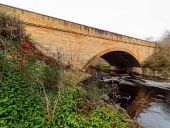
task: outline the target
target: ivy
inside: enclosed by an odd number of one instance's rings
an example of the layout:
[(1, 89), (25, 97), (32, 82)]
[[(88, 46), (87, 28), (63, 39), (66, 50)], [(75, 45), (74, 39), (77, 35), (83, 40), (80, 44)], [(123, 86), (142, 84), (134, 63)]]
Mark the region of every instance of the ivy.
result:
[[(28, 47), (29, 44), (20, 41), (25, 41), (26, 35), (21, 21), (17, 17), (6, 14), (0, 12), (0, 43), (2, 43), (3, 47), (0, 51), (0, 74), (1, 78), (0, 85), (0, 127), (5, 128), (71, 128), (126, 128), (130, 125), (124, 122), (123, 121), (123, 116), (119, 114), (114, 111), (109, 110), (104, 106), (93, 106), (92, 101), (86, 97), (88, 95), (83, 91), (82, 86), (69, 84), (69, 82), (63, 83), (60, 82), (63, 76), (61, 76), (63, 71), (61, 63), (59, 62), (43, 56), (32, 46), (32, 44)], [(15, 28), (11, 30), (4, 27), (9, 25)], [(86, 107), (86, 113), (82, 112)], [(37, 51), (39, 56), (34, 55)], [(13, 34), (9, 35), (10, 30)], [(29, 49), (33, 49), (35, 50), (34, 52)], [(41, 61), (45, 59), (47, 61)], [(38, 57), (39, 59), (35, 58)]]

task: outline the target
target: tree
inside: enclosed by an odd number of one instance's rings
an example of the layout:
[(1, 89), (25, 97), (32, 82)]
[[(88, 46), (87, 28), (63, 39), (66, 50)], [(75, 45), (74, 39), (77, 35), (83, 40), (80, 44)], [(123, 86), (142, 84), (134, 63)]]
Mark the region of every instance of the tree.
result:
[(160, 70), (164, 68), (166, 71), (170, 66), (170, 31), (167, 31), (162, 34), (164, 35), (160, 38), (161, 39), (156, 42), (158, 42), (158, 46), (156, 52), (149, 58), (144, 62), (144, 67), (147, 67)]

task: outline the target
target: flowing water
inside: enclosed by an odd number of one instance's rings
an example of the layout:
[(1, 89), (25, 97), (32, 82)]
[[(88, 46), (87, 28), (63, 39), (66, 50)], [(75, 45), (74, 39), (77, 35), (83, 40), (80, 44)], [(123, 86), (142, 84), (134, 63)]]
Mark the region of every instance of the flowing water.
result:
[[(124, 108), (131, 117), (132, 118), (136, 120), (146, 128), (170, 128), (170, 83), (162, 82), (157, 82), (149, 80), (146, 80), (142, 78), (138, 79), (130, 77), (123, 77), (123, 80), (119, 77), (118, 81), (116, 78), (118, 78), (114, 76), (114, 82), (116, 79), (116, 83), (117, 91), (115, 100), (118, 105), (119, 103), (121, 107)], [(113, 83), (112, 77), (107, 78), (106, 76), (103, 80), (102, 76), (102, 81), (101, 83), (101, 77), (100, 80), (98, 80), (100, 84), (104, 82), (108, 84), (113, 84), (109, 82), (112, 81)]]
[(170, 128), (170, 91), (169, 86), (170, 88), (170, 83), (163, 83), (151, 81), (146, 80), (146, 86), (138, 87), (136, 87), (121, 85), (118, 87), (119, 92), (118, 93), (117, 103), (120, 103), (121, 106), (126, 109), (129, 114), (133, 119), (137, 119), (139, 123), (141, 123), (144, 127), (145, 128)]

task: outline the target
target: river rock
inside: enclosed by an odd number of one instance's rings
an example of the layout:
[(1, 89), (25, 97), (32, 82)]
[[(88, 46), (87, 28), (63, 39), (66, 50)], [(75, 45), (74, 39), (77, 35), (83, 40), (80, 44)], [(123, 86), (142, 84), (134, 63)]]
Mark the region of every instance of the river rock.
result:
[(128, 118), (129, 119), (126, 118), (122, 120), (125, 122), (130, 123), (134, 123), (134, 121), (132, 119)]
[(119, 106), (121, 105), (117, 104), (115, 106), (118, 111), (123, 114), (126, 114), (127, 116), (127, 111), (123, 108)]
[(112, 101), (110, 97), (106, 94), (105, 94), (101, 96), (101, 100), (102, 99), (107, 102), (109, 103), (113, 103), (110, 101)]
[(112, 110), (113, 108), (114, 110), (114, 108), (113, 104), (107, 104), (107, 107)]

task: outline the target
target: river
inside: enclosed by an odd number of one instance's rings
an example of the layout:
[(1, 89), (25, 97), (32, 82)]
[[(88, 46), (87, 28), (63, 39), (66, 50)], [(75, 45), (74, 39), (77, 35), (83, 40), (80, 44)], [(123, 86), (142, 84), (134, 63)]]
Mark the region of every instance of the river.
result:
[[(170, 91), (167, 87), (166, 89), (165, 86), (169, 86), (170, 88), (170, 84), (168, 83), (163, 83), (146, 80), (146, 86), (140, 87), (136, 87), (119, 85), (118, 88), (118, 94), (117, 103), (120, 103), (121, 107), (125, 108), (132, 119), (136, 118), (138, 122), (142, 124), (144, 127), (145, 128), (170, 128)], [(160, 85), (160, 87), (157, 86)]]
[[(145, 128), (170, 128), (170, 83), (162, 82), (158, 82), (150, 80), (146, 80), (142, 78), (138, 78), (130, 77), (126, 75), (121, 78), (116, 76), (113, 77), (113, 78), (109, 76), (98, 79), (97, 80), (100, 84), (104, 83), (105, 84), (113, 84), (113, 82), (115, 87), (115, 80), (116, 82), (116, 94), (114, 99), (117, 104), (120, 104), (121, 107), (125, 109), (132, 119), (136, 120)], [(119, 78), (117, 79), (114, 78)]]

